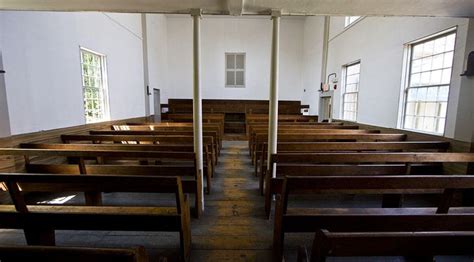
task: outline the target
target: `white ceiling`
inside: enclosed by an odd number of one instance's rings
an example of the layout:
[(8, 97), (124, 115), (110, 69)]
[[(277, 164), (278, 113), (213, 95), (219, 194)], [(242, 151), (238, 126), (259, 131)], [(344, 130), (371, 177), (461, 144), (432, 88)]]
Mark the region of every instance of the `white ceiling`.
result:
[(338, 15), (391, 16), (425, 16), (474, 17), (474, 0), (0, 0), (0, 10), (31, 10), (54, 11), (95, 11), (141, 13), (161, 13), (176, 14), (189, 13), (190, 9), (201, 8), (204, 14), (237, 15), (269, 15), (272, 9), (280, 9), (284, 15)]

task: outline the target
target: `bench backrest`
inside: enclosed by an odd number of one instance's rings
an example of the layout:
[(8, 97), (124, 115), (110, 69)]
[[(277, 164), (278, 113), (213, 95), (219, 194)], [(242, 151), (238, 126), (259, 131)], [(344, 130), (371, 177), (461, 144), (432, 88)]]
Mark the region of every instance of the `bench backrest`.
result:
[(58, 192), (62, 193), (69, 192), (119, 192), (162, 193), (173, 193), (176, 197), (176, 204), (178, 215), (181, 211), (181, 207), (184, 202), (184, 197), (182, 185), (180, 177), (141, 176), (90, 175), (84, 176), (78, 175), (42, 174), (1, 173), (0, 180), (5, 183), (17, 211), (23, 213), (28, 213), (28, 208), (22, 194), (26, 192), (49, 192), (47, 193)]
[(289, 195), (296, 194), (319, 194), (323, 192), (339, 193), (360, 194), (382, 194), (386, 193), (395, 194), (402, 194), (414, 193), (418, 194), (445, 191), (438, 207), (437, 213), (447, 213), (452, 203), (452, 197), (455, 191), (453, 190), (468, 189), (474, 189), (474, 177), (467, 175), (453, 175), (451, 176), (360, 176), (306, 177), (300, 176), (286, 177), (283, 184), (282, 203), (281, 201), (283, 214), (287, 213)]
[(59, 262), (63, 261), (74, 262), (82, 262), (86, 261), (91, 262), (101, 262), (105, 261), (124, 262), (148, 262), (149, 260), (147, 253), (143, 247), (122, 249), (114, 248), (97, 248), (75, 247), (38, 246), (5, 246), (3, 244), (0, 248), (0, 261), (5, 262), (34, 261), (42, 261)]

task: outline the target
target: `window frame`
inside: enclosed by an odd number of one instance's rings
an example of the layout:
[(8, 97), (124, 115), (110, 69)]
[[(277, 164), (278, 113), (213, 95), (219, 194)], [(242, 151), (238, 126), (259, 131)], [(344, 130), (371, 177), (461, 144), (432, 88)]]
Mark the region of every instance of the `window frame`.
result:
[[(346, 121), (357, 122), (359, 109), (359, 99), (360, 87), (361, 65), (361, 60), (357, 60), (350, 63), (346, 64), (342, 66), (342, 75), (343, 77), (341, 85), (342, 87), (341, 93), (342, 97), (341, 109), (342, 113), (342, 119)], [(359, 79), (357, 89), (357, 91), (353, 92), (354, 91), (348, 92), (347, 91), (347, 81), (348, 73), (347, 75), (348, 68), (355, 65), (359, 65)], [(346, 111), (349, 112), (353, 112), (355, 115), (355, 119), (349, 119), (345, 117), (345, 111), (346, 113), (345, 107), (346, 101), (345, 95), (348, 94), (356, 94), (357, 100), (355, 103), (355, 111)]]
[[(448, 113), (449, 108), (448, 107), (450, 99), (452, 81), (454, 64), (455, 60), (457, 39), (458, 33), (457, 26), (455, 26), (421, 38), (417, 40), (405, 44), (405, 51), (403, 67), (403, 78), (401, 92), (401, 102), (398, 128), (409, 131), (439, 136), (445, 136)], [(412, 66), (413, 58), (413, 51), (414, 47), (428, 42), (435, 41), (440, 38), (451, 35), (451, 33), (455, 35), (453, 51), (453, 59), (452, 59), (450, 80), (448, 84), (438, 84), (422, 85), (414, 87), (411, 87)], [(415, 88), (443, 87), (448, 86), (448, 93), (446, 103), (446, 115), (443, 117), (434, 116), (435, 120), (439, 121), (440, 118), (444, 118), (445, 121), (442, 133), (417, 129), (415, 127), (411, 128), (406, 128), (405, 126), (407, 114), (408, 98), (408, 94), (409, 90)], [(445, 54), (452, 51), (445, 51), (434, 55), (426, 56), (427, 57), (431, 57), (442, 54)], [(435, 70), (431, 69), (425, 72), (430, 72), (438, 70), (443, 70), (448, 68), (443, 67)], [(440, 101), (436, 99), (435, 103), (439, 103)], [(424, 115), (420, 117), (431, 117)], [(424, 57), (418, 58), (423, 60)], [(417, 118), (417, 115), (412, 116)], [(421, 73), (426, 71), (420, 71)]]
[[(364, 17), (362, 16), (345, 16), (344, 19), (344, 28), (347, 28), (351, 26), (356, 23)], [(351, 18), (353, 17), (357, 17), (356, 19), (351, 22)]]
[[(84, 120), (86, 124), (90, 124), (102, 122), (106, 121), (110, 121), (110, 109), (109, 96), (107, 63), (107, 56), (103, 54), (82, 46), (79, 46), (79, 58), (81, 82), (83, 107), (83, 112)], [(102, 94), (102, 105), (103, 109), (102, 111), (103, 115), (102, 119), (95, 119), (91, 121), (88, 121), (88, 117), (86, 115), (86, 88), (88, 88), (84, 86), (84, 80), (83, 63), (82, 56), (83, 52), (91, 54), (99, 57), (100, 61), (101, 82), (102, 82), (101, 90)]]
[[(245, 88), (246, 86), (246, 53), (244, 52), (226, 52), (225, 55), (225, 88)], [(237, 84), (232, 85), (228, 85), (228, 81), (227, 74), (229, 72), (234, 72), (234, 83), (236, 83), (236, 72), (243, 72), (243, 85), (235, 85)], [(237, 59), (235, 58), (239, 55), (243, 55), (243, 69), (240, 69), (236, 68)], [(227, 68), (227, 62), (228, 56), (234, 56), (234, 68), (232, 69)]]

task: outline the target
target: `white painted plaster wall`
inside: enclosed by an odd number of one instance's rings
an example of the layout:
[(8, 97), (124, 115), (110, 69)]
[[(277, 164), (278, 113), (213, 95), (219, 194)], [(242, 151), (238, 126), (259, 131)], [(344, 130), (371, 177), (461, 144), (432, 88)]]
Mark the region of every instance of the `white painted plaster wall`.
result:
[[(150, 88), (155, 88), (160, 89), (161, 97), (161, 103), (167, 103), (167, 99), (169, 91), (168, 84), (168, 55), (167, 26), (167, 19), (165, 15), (159, 14), (147, 14), (148, 60)], [(153, 96), (150, 96), (150, 111), (152, 115), (154, 113), (153, 102)]]
[[(8, 105), (7, 101), (5, 85), (4, 76), (3, 74), (0, 74), (0, 137), (4, 137), (10, 135), (10, 123), (8, 111)], [(0, 70), (4, 69), (3, 62), (2, 45), (3, 29), (4, 25), (3, 20), (3, 15), (4, 14), (0, 13)]]
[(304, 58), (303, 77), (304, 81), (303, 85), (304, 93), (303, 91), (302, 103), (305, 104), (310, 105), (310, 115), (317, 115), (319, 107), (319, 94), (321, 79), (322, 55), (324, 31), (324, 17), (306, 17), (304, 25)]
[[(404, 45), (408, 43), (452, 27), (458, 26), (457, 40), (455, 53), (446, 127), (445, 136), (468, 141), (466, 135), (458, 136), (454, 135), (458, 114), (458, 104), (461, 88), (461, 75), (464, 60), (466, 37), (468, 26), (468, 19), (441, 18), (379, 17), (368, 17), (361, 20), (344, 30), (344, 17), (332, 17), (331, 22), (328, 65), (328, 74), (335, 72), (341, 77), (342, 66), (361, 59), (361, 69), (359, 99), (358, 122), (392, 128), (396, 128), (399, 115), (399, 108), (402, 73)], [(334, 109), (335, 117), (341, 118), (341, 87), (335, 93)]]
[[(224, 17), (204, 16), (201, 23), (202, 95), (203, 99), (269, 99), (269, 87), (271, 40), (271, 21), (269, 17)], [(162, 97), (165, 101), (169, 98), (192, 98), (192, 25), (190, 16), (167, 16), (168, 60), (168, 87)], [(289, 18), (285, 17), (281, 19), (280, 54), (280, 100), (301, 100), (303, 96), (304, 40), (304, 18)], [(225, 88), (225, 52), (246, 52), (246, 88)]]
[(83, 106), (79, 47), (82, 46), (107, 56), (108, 82), (111, 120), (143, 116), (144, 112), (143, 72), (140, 16), (133, 14), (21, 12), (2, 12), (4, 29), (4, 33), (1, 39), (4, 65), (8, 73), (6, 77), (6, 85), (12, 134), (17, 134), (85, 124)]

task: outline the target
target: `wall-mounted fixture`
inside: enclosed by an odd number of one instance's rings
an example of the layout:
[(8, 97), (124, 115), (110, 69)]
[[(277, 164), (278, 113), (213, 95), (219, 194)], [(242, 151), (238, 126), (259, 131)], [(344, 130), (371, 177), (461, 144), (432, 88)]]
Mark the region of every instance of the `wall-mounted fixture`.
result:
[(150, 96), (153, 94), (150, 92), (150, 88), (151, 87), (147, 86), (147, 95)]
[(3, 70), (0, 70), (0, 74), (3, 74), (7, 72)]
[(462, 74), (461, 75), (461, 76), (465, 76), (469, 77), (474, 76), (474, 51), (473, 51), (468, 55), (467, 66), (466, 71)]

